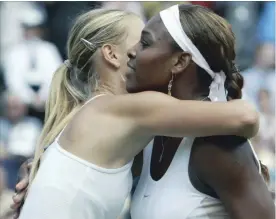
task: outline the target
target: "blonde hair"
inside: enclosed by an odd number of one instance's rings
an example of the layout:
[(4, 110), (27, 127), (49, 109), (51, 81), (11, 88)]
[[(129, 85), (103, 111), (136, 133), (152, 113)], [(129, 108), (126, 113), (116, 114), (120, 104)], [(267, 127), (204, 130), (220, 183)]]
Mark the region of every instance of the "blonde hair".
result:
[(94, 71), (93, 64), (94, 57), (97, 49), (107, 43), (115, 45), (118, 45), (122, 43), (127, 35), (126, 26), (124, 21), (131, 16), (137, 16), (132, 13), (118, 10), (111, 10), (97, 9), (88, 12), (78, 17), (70, 32), (67, 47), (68, 61), (57, 69), (52, 80), (49, 97), (46, 105), (45, 124), (40, 137), (38, 145), (35, 152), (35, 155), (30, 175), (30, 182), (33, 180), (39, 167), (40, 159), (44, 151), (45, 147), (51, 144), (80, 108), (92, 95), (92, 93), (99, 89), (97, 75)]

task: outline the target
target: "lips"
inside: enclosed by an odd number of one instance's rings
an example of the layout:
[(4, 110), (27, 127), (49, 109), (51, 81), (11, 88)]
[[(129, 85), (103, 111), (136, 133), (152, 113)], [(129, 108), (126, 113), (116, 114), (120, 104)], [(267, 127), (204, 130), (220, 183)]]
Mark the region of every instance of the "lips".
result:
[(135, 70), (135, 68), (128, 63), (130, 62), (127, 62), (127, 66), (133, 70)]

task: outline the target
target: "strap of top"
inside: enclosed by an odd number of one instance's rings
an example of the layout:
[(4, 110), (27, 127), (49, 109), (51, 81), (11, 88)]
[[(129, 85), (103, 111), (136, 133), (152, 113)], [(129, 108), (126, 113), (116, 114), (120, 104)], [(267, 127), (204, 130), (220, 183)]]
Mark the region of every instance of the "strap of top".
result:
[(101, 96), (108, 95), (106, 94), (98, 94), (100, 95), (96, 95), (85, 102), (81, 108), (93, 100)]
[(248, 142), (250, 146), (253, 153), (253, 155), (256, 161), (257, 167), (258, 165), (258, 170), (260, 174), (262, 173), (260, 161), (256, 153), (252, 144), (250, 140), (248, 140)]
[[(94, 100), (99, 97), (102, 96), (107, 95), (105, 94), (98, 94), (100, 95), (96, 95), (87, 101), (82, 105), (80, 109), (84, 107), (86, 105), (93, 100)], [(58, 135), (55, 140), (57, 142), (65, 129), (67, 126), (67, 124)]]

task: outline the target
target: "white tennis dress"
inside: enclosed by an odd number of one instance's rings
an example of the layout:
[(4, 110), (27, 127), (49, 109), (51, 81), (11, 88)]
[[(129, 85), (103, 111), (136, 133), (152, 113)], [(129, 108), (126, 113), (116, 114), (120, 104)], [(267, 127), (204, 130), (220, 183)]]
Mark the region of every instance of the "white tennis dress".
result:
[[(72, 154), (60, 147), (58, 140), (60, 134), (54, 142), (49, 147), (44, 154), (37, 174), (31, 186), (19, 218), (22, 219), (117, 219), (121, 212), (125, 201), (129, 195), (132, 185), (132, 175), (131, 170), (132, 162), (118, 169), (108, 169), (99, 167)], [(97, 98), (97, 96), (90, 100)]]
[[(180, 144), (168, 169), (164, 175), (160, 180), (156, 181), (153, 180), (150, 174), (150, 166), (153, 146), (152, 143), (144, 150), (144, 162), (141, 176), (132, 200), (131, 211), (131, 215), (132, 219), (226, 219), (230, 218), (221, 201), (198, 191), (191, 183), (188, 170), (191, 151), (194, 139), (195, 138), (184, 138)], [(258, 159), (252, 147), (252, 151), (257, 161)], [(258, 166), (259, 170), (260, 173), (260, 166)]]

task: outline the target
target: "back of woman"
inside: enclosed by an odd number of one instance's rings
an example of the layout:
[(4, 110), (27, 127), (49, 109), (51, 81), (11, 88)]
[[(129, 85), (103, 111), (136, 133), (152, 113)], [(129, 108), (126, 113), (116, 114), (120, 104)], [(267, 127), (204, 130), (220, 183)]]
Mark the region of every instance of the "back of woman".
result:
[(96, 166), (67, 152), (56, 141), (47, 149), (42, 158), (39, 170), (29, 190), (28, 196), (22, 210), (20, 218), (27, 219), (35, 218), (46, 219), (52, 218), (61, 219), (74, 219), (78, 218), (89, 219), (94, 218), (109, 219), (113, 219), (117, 218), (121, 211), (131, 189), (132, 185), (131, 162), (122, 168), (114, 169), (107, 169)]
[[(95, 100), (105, 95), (98, 95), (90, 99), (89, 104), (85, 104), (73, 118), (71, 122), (63, 129), (54, 141), (43, 154), (40, 160), (39, 170), (30, 187), (27, 199), (21, 213), (20, 218), (38, 218), (38, 214), (40, 219), (53, 218), (66, 219), (73, 218), (79, 218), (88, 219), (92, 218), (113, 219), (118, 217), (123, 209), (123, 205), (129, 194), (132, 187), (132, 176), (131, 171), (132, 161), (119, 168), (104, 168), (83, 159), (82, 153), (89, 153), (95, 148), (99, 147), (99, 142), (103, 141), (103, 137), (96, 131), (97, 115), (95, 111), (93, 116), (88, 117), (87, 113), (91, 112), (89, 105), (93, 107)], [(91, 125), (91, 120), (95, 120), (94, 141), (90, 141), (90, 147), (87, 147), (87, 137), (80, 138), (78, 142), (78, 153), (70, 152), (70, 148), (74, 148), (74, 136), (81, 137), (80, 131)], [(81, 131), (82, 134), (88, 136), (91, 130), (87, 132)], [(80, 118), (86, 115), (86, 121)], [(82, 155), (77, 157), (76, 153)]]

